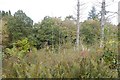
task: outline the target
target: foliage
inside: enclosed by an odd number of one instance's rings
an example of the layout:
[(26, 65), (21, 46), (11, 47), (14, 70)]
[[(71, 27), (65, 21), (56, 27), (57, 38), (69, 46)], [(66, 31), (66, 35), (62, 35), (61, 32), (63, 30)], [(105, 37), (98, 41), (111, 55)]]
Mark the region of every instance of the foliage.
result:
[(55, 45), (55, 46), (59, 44), (59, 43), (62, 44), (64, 40), (65, 36), (65, 32), (63, 31), (62, 30), (58, 24), (60, 24), (56, 22), (58, 21), (54, 19), (56, 18), (46, 17), (45, 17), (43, 21), (42, 19), (42, 22), (38, 24), (36, 24), (34, 25), (35, 29), (34, 27), (35, 33), (34, 32), (35, 35), (34, 36), (36, 41), (36, 45), (35, 45), (38, 49), (44, 47), (45, 45), (49, 45), (50, 46)]
[(109, 64), (111, 64), (112, 69), (113, 68), (117, 68), (115, 66), (117, 65), (117, 61), (118, 51), (118, 38), (117, 40), (118, 36), (117, 33), (118, 35), (117, 28), (117, 27), (109, 25), (109, 28), (107, 25), (105, 28), (105, 39), (104, 46), (105, 44), (104, 49), (104, 55), (103, 56), (105, 61)]
[[(17, 58), (13, 57), (10, 57), (7, 59), (2, 60), (4, 61), (3, 68), (4, 66), (3, 73), (3, 77), (6, 78), (6, 77), (9, 78), (43, 78), (116, 78), (117, 76), (117, 72), (114, 70), (112, 70), (110, 69), (108, 64), (102, 59), (104, 61), (100, 61), (98, 57), (100, 57), (101, 56), (96, 56), (90, 53), (89, 53), (91, 57), (88, 57), (82, 58), (81, 53), (77, 53), (73, 51), (72, 52), (72, 48), (71, 51), (66, 51), (65, 55), (63, 49), (60, 54), (53, 54), (50, 52), (51, 54), (46, 54), (46, 52), (45, 50), (41, 50), (36, 53), (38, 54), (34, 54), (34, 52), (19, 60), (18, 58), (16, 61), (11, 61)], [(8, 62), (7, 60), (9, 60), (9, 64)], [(9, 70), (9, 71), (7, 70), (8, 68)], [(11, 67), (13, 68), (10, 68)]]
[(27, 37), (31, 34), (32, 30), (33, 21), (24, 13), (22, 12), (24, 11), (19, 10), (13, 15), (15, 16), (13, 16), (9, 18), (8, 17), (7, 26), (9, 33), (10, 40), (14, 42), (14, 41)]
[[(46, 16), (42, 21), (33, 25), (33, 21), (21, 10), (19, 10), (12, 16), (10, 11), (8, 12), (2, 11), (0, 14), (4, 15), (2, 17), (3, 25), (2, 23), (3, 31), (3, 40), (5, 48), (5, 50), (3, 50), (4, 55), (3, 56), (3, 72), (2, 77), (5, 78), (117, 78), (117, 68), (118, 40), (118, 36), (117, 27), (112, 25), (113, 24), (108, 23), (105, 25), (104, 36), (104, 48), (100, 48), (99, 46), (100, 38), (100, 21), (94, 17), (95, 13), (94, 9), (93, 8), (92, 15), (92, 19), (87, 20), (83, 22), (81, 22), (80, 32), (80, 36), (82, 47), (81, 45), (78, 53), (76, 50), (75, 44), (76, 38), (76, 24), (72, 16), (67, 16), (64, 21), (60, 18)], [(8, 44), (12, 44), (9, 47)]]
[(30, 48), (30, 43), (29, 43), (27, 38), (24, 38), (26, 39), (19, 40), (15, 43), (13, 43), (13, 48), (9, 49), (11, 48), (6, 48), (5, 52), (7, 52), (5, 53), (11, 56), (15, 56), (19, 58), (23, 58), (30, 50), (31, 46)]
[(10, 12), (0, 11), (0, 17), (1, 21), (0, 26), (1, 24), (0, 30), (2, 33), (2, 43), (3, 47), (9, 46), (8, 45), (10, 42), (9, 36), (9, 32), (7, 26), (7, 22), (8, 20), (11, 16), (11, 12), (9, 11)]
[(25, 25), (26, 23), (26, 26), (31, 27), (33, 24), (33, 20), (25, 14), (22, 10), (17, 10), (19, 11), (15, 12), (14, 17), (16, 17), (24, 22)]
[(69, 17), (66, 17), (64, 21), (63, 21), (61, 25), (63, 30), (66, 32), (66, 38), (65, 38), (67, 42), (73, 42), (71, 43), (75, 44), (76, 36), (76, 29), (77, 31), (76, 23), (73, 19), (72, 16), (67, 16)]
[(89, 45), (93, 45), (95, 42), (99, 42), (100, 36), (100, 24), (98, 20), (88, 20), (84, 22), (83, 22), (81, 26), (80, 35), (82, 39), (81, 39), (85, 44)]
[(94, 20), (98, 19), (98, 13), (96, 13), (96, 8), (93, 6), (91, 11), (89, 12), (88, 17), (89, 15), (88, 20), (90, 19)]

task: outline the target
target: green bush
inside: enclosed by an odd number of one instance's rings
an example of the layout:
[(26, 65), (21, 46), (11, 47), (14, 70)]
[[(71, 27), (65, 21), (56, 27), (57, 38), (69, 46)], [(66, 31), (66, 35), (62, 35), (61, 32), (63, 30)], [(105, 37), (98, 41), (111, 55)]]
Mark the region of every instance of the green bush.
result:
[(88, 20), (84, 21), (81, 25), (80, 33), (81, 39), (86, 45), (94, 45), (97, 41), (99, 44), (100, 38), (100, 22), (97, 20)]
[(22, 58), (29, 52), (31, 47), (30, 44), (31, 43), (29, 43), (27, 38), (24, 38), (24, 39), (16, 41), (17, 42), (13, 43), (13, 47), (10, 49), (11, 48), (6, 48), (5, 51), (5, 53), (11, 56), (15, 56), (21, 58)]

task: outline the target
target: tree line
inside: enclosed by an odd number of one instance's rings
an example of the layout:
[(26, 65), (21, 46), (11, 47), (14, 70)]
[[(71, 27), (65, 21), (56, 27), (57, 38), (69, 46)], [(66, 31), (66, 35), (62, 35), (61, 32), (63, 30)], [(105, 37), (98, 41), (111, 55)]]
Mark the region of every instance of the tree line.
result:
[[(15, 12), (12, 16), (11, 11), (6, 12), (4, 11), (0, 11), (2, 22), (2, 24), (3, 44), (4, 47), (12, 47), (14, 42), (15, 42), (22, 39), (27, 38), (31, 45), (37, 48), (38, 49), (40, 49), (46, 46), (47, 45), (51, 47), (55, 47), (59, 45), (59, 44), (61, 45), (70, 42), (73, 46), (76, 42), (76, 30), (77, 30), (76, 26), (76, 22), (71, 15), (69, 16), (65, 16), (67, 17), (63, 20), (60, 18), (55, 17), (45, 16), (41, 22), (35, 23), (33, 25), (33, 20), (25, 14), (22, 10), (17, 10), (19, 11)], [(97, 12), (96, 11), (95, 7), (92, 7), (92, 9), (89, 13), (88, 19), (83, 22), (79, 22), (81, 23), (80, 35), (81, 39), (82, 42), (89, 46), (94, 45), (95, 42), (100, 42), (100, 20)], [(108, 26), (113, 26), (112, 24), (108, 23), (106, 23), (110, 25)]]

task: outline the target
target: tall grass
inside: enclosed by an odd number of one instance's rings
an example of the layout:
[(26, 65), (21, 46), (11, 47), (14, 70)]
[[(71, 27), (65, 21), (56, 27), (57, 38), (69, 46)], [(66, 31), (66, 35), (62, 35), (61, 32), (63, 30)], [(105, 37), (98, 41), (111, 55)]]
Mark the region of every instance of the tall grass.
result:
[(25, 55), (24, 58), (18, 58), (17, 56), (5, 57), (3, 61), (3, 73), (2, 77), (5, 78), (26, 78), (24, 77), (31, 78), (117, 78), (117, 71), (109, 68), (109, 64), (108, 64), (102, 59), (100, 54), (102, 54), (102, 50), (98, 49), (94, 50), (90, 49), (90, 51), (85, 50), (83, 51), (77, 52), (72, 48), (74, 47), (64, 48), (65, 47), (61, 48), (63, 47), (59, 48), (58, 53), (57, 52), (55, 53), (48, 48), (46, 48), (39, 50), (33, 50)]

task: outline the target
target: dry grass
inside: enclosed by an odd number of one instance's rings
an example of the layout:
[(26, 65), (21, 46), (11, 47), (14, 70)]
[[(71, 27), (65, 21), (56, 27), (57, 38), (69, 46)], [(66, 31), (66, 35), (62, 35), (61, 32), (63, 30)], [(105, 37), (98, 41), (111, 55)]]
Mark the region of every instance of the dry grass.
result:
[[(36, 78), (91, 78), (99, 78), (97, 77), (104, 78), (109, 78), (111, 77), (116, 78), (117, 76), (117, 71), (112, 71), (114, 70), (109, 69), (109, 65), (105, 65), (107, 64), (103, 61), (101, 62), (99, 61), (99, 57), (101, 57), (99, 49), (93, 52), (91, 49), (90, 51), (86, 50), (78, 52), (74, 51), (73, 47), (68, 49), (62, 49), (57, 53), (53, 53), (52, 51), (44, 49), (39, 50), (28, 53), (24, 58), (20, 60), (15, 57), (11, 57), (8, 59), (4, 59), (3, 71), (3, 77), (10, 77), (15, 78), (13, 77), (18, 77), (25, 78), (23, 77)], [(95, 53), (99, 52), (98, 53), (98, 54)], [(17, 61), (19, 62), (16, 62)]]

